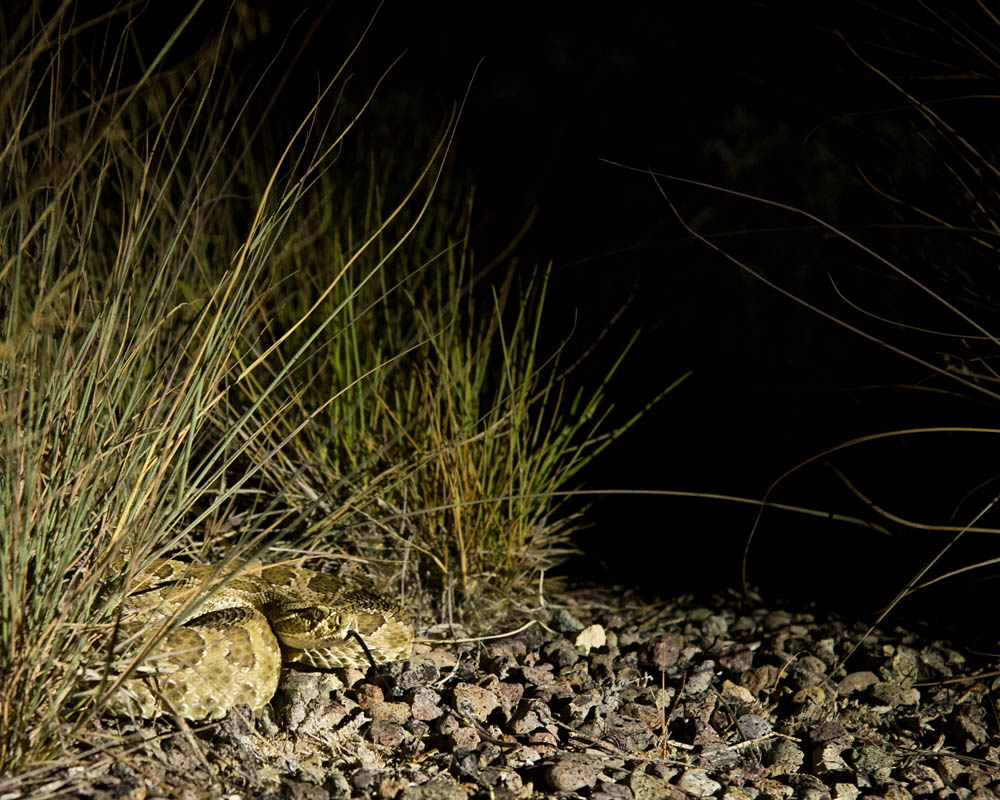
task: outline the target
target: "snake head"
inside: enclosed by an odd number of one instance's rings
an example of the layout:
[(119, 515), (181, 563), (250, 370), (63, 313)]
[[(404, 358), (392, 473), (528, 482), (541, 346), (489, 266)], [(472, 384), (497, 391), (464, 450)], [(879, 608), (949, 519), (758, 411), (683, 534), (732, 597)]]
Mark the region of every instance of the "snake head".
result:
[(342, 641), (348, 634), (351, 629), (351, 617), (324, 605), (310, 605), (284, 608), (279, 611), (268, 614), (272, 629), (283, 645), (292, 648), (305, 650)]

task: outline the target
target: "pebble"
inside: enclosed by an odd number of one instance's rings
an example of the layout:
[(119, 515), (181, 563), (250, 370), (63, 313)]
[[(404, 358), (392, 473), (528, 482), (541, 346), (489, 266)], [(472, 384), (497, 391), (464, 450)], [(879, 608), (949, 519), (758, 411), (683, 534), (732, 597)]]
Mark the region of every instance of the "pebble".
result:
[(758, 739), (771, 733), (772, 727), (768, 720), (756, 714), (746, 714), (737, 718), (736, 723), (741, 736), (745, 739)]
[[(918, 637), (877, 634), (852, 657), (849, 674), (831, 670), (854, 635), (844, 624), (780, 610), (748, 609), (729, 599), (685, 613), (683, 606), (639, 627), (634, 612), (552, 612), (551, 622), (563, 635), (535, 628), (477, 649), (470, 644), (448, 649), (417, 644), (411, 661), (349, 675), (349, 688), (323, 674), (289, 672), (282, 681), (274, 739), (280, 740), (285, 728), (307, 740), (359, 753), (357, 761), (339, 766), (339, 780), (315, 781), (331, 769), (321, 761), (307, 762), (297, 745), (283, 756), (296, 767), (294, 795), (300, 799), (358, 796), (404, 800), (464, 800), (472, 793), (515, 800), (544, 794), (575, 795), (597, 800), (651, 800), (714, 796), (731, 800), (759, 800), (792, 797), (856, 799), (863, 791), (885, 797), (936, 796), (957, 785), (965, 796), (984, 796), (998, 787), (997, 770), (950, 758), (892, 760), (883, 728), (897, 730), (901, 747), (921, 746), (944, 734), (946, 745), (985, 764), (1000, 760), (981, 695), (951, 684), (918, 689), (910, 684), (918, 666), (933, 678), (972, 668), (943, 643), (920, 645)], [(663, 752), (663, 716), (668, 710), (666, 759), (671, 763), (656, 763)], [(918, 743), (909, 719), (928, 727)], [(869, 727), (857, 736), (859, 718)]]
[(720, 615), (711, 615), (701, 624), (702, 632), (705, 636), (716, 637), (724, 636), (728, 630), (728, 622), (726, 618)]
[(441, 698), (439, 694), (430, 688), (420, 687), (415, 690), (410, 697), (410, 709), (414, 719), (425, 721), (432, 721), (442, 716), (444, 712), (440, 706)]
[(690, 795), (697, 797), (707, 797), (713, 795), (722, 788), (720, 783), (710, 778), (705, 770), (697, 769), (688, 769), (680, 777), (677, 784), (678, 788)]
[(724, 700), (729, 703), (751, 705), (754, 703), (754, 695), (744, 686), (738, 685), (727, 679), (723, 681), (720, 693)]
[(611, 783), (604, 781), (599, 781), (595, 789), (590, 795), (591, 800), (634, 800), (634, 795), (632, 790), (628, 787), (619, 783)]
[(399, 796), (400, 800), (468, 800), (468, 795), (461, 785), (450, 778), (435, 778), (425, 783), (404, 788)]
[(636, 800), (660, 800), (670, 796), (674, 787), (665, 779), (651, 775), (642, 771), (634, 771), (629, 779), (629, 786)]
[(480, 743), (480, 738), (479, 734), (474, 728), (466, 727), (460, 727), (449, 734), (448, 738), (451, 749), (456, 752), (474, 751)]
[(763, 626), (766, 631), (774, 631), (789, 626), (792, 621), (792, 617), (790, 613), (784, 610), (775, 610), (768, 613), (764, 620)]
[(767, 754), (765, 761), (771, 768), (772, 775), (791, 774), (798, 772), (805, 759), (805, 753), (791, 740), (779, 738), (771, 747)]
[(601, 772), (601, 761), (593, 756), (578, 756), (571, 754), (567, 754), (560, 757), (553, 763), (545, 768), (544, 774), (549, 787), (556, 792), (575, 792), (583, 788), (588, 788), (595, 785)]
[(682, 643), (681, 636), (665, 636), (655, 642), (653, 646), (651, 660), (653, 667), (660, 671), (668, 669), (676, 664), (680, 654)]
[(920, 691), (915, 688), (905, 688), (896, 684), (885, 682), (877, 682), (871, 686), (869, 693), (878, 702), (892, 707), (918, 705), (920, 699)]
[(568, 611), (564, 609), (557, 609), (553, 614), (551, 620), (552, 626), (562, 634), (569, 635), (576, 633), (584, 629), (584, 623)]
[(410, 718), (411, 706), (403, 702), (379, 702), (371, 705), (369, 709), (369, 715), (373, 721), (388, 721), (400, 724), (404, 723)]
[(585, 653), (589, 653), (593, 649), (597, 649), (605, 646), (607, 640), (603, 626), (596, 624), (587, 627), (580, 631), (575, 640), (576, 647), (582, 649)]
[(370, 724), (368, 734), (369, 738), (375, 743), (381, 746), (389, 748), (396, 748), (410, 735), (402, 726), (396, 723), (385, 720), (376, 720)]
[(852, 672), (842, 679), (838, 685), (838, 693), (841, 695), (849, 695), (855, 692), (864, 690), (878, 681), (878, 677), (872, 671), (861, 671), (857, 672)]
[(451, 693), (455, 707), (480, 722), (486, 722), (487, 718), (492, 711), (499, 706), (500, 701), (496, 694), (478, 686), (463, 683), (459, 683), (454, 688)]

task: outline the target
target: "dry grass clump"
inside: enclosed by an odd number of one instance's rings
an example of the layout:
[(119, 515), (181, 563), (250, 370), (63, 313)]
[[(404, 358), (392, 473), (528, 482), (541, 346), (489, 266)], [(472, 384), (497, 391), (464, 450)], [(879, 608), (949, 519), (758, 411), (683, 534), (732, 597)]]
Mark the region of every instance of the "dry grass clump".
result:
[(383, 158), (345, 163), (369, 97), (348, 113), (338, 99), (342, 70), (292, 129), (250, 112), (259, 76), (247, 72), (243, 49), (261, 35), (262, 17), (235, 12), (219, 35), (183, 54), (173, 50), (201, 3), (152, 51), (133, 44), (128, 6), (94, 20), (76, 18), (70, 2), (46, 17), (34, 8), (16, 17), (0, 11), (0, 142), (0, 302), (3, 329), (0, 344), (0, 675), (0, 773), (63, 755), (97, 711), (101, 693), (113, 685), (114, 609), (124, 579), (109, 564), (126, 547), (131, 575), (159, 554), (211, 560), (322, 552), (387, 560), (375, 582), (410, 594), (423, 584), (470, 601), (486, 586), (504, 594), (565, 551), (571, 523), (557, 516), (551, 495), (615, 434), (601, 433), (602, 391), (569, 394), (559, 356), (537, 349), (545, 275), (518, 283), (513, 273), (492, 288), (475, 269), (465, 230), (471, 212), (462, 191), (442, 177), (455, 117), (419, 154), (392, 154), (421, 164), (402, 185), (374, 168)]

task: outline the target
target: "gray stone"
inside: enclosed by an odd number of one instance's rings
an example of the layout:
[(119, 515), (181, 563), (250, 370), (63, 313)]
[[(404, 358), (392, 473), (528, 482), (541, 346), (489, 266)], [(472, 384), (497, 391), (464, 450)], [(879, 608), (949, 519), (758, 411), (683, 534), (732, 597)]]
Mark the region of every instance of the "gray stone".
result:
[(585, 787), (589, 788), (595, 785), (601, 772), (602, 764), (599, 757), (573, 754), (567, 754), (560, 757), (553, 763), (546, 768), (544, 772), (546, 780), (551, 789), (558, 792), (574, 792)]
[(415, 786), (409, 786), (403, 789), (399, 796), (400, 800), (467, 800), (468, 795), (465, 789), (451, 778), (436, 778), (425, 783)]
[(707, 797), (713, 795), (721, 789), (721, 784), (710, 778), (705, 770), (697, 769), (690, 769), (682, 773), (678, 781), (677, 787), (685, 792), (696, 797)]

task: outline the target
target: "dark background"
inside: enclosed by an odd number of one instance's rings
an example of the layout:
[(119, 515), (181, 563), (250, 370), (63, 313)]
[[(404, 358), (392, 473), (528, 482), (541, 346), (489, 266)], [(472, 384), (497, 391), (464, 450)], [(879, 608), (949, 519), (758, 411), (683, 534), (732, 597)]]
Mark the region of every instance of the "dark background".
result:
[[(924, 425), (992, 425), (996, 404), (795, 304), (689, 235), (652, 179), (601, 159), (731, 188), (809, 210), (885, 254), (991, 326), (996, 262), (992, 252), (905, 209), (916, 204), (955, 224), (987, 226), (995, 184), (971, 187), (987, 208), (975, 213), (945, 167), (959, 152), (948, 139), (934, 144), (909, 103), (864, 61), (939, 109), (975, 144), (990, 145), (988, 101), (951, 101), (956, 97), (995, 91), (990, 38), (1000, 39), (982, 17), (956, 15), (947, 4), (774, 4), (707, 2), (618, 4), (587, 10), (573, 3), (390, 3), (382, 7), (350, 68), (356, 87), (368, 87), (399, 54), (371, 113), (403, 141), (432, 133), (467, 92), (453, 157), (455, 173), (476, 187), (474, 245), (483, 262), (502, 249), (535, 209), (538, 216), (516, 252), (523, 265), (554, 263), (545, 343), (581, 352), (603, 333), (602, 345), (573, 379), (594, 386), (637, 328), (642, 335), (608, 392), (622, 421), (689, 368), (695, 374), (607, 451), (583, 478), (588, 488), (690, 490), (758, 498), (785, 470), (829, 447), (865, 434)], [(873, 334), (941, 366), (990, 354), (988, 346), (904, 330), (872, 316), (967, 335), (971, 329), (868, 256), (800, 216), (668, 179), (660, 184), (685, 220), (777, 284)], [(749, 555), (750, 581), (767, 595), (814, 599), (833, 608), (864, 613), (879, 609), (947, 539), (943, 533), (911, 533), (871, 512), (820, 459), (780, 486), (773, 500), (861, 517), (890, 527), (892, 539), (866, 528), (772, 510), (766, 513)], [(571, 573), (670, 593), (738, 587), (743, 548), (757, 512), (752, 506), (689, 498), (615, 496), (597, 502), (580, 542), (588, 555), (570, 564)], [(992, 435), (893, 438), (836, 453), (830, 461), (878, 505), (908, 519), (931, 523), (966, 522), (995, 492)], [(298, 116), (356, 41), (370, 20), (367, 4), (330, 5), (302, 13), (278, 3), (250, 4), (269, 23), (271, 45), (287, 34), (286, 56), (312, 33), (283, 86), (279, 113)], [(986, 570), (923, 593), (905, 606), (913, 614), (975, 620), (993, 587)], [(947, 558), (949, 568), (993, 555), (992, 541), (969, 536)], [(219, 24), (209, 11), (199, 31)]]

